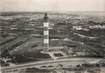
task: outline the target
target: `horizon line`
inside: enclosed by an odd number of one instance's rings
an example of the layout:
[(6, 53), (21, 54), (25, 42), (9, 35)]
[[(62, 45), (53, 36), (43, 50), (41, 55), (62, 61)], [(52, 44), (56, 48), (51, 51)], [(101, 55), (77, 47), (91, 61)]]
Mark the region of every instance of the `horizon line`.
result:
[(99, 13), (97, 12), (105, 13), (105, 11), (0, 11), (0, 13), (3, 12), (42, 12), (40, 13), (49, 12), (59, 13), (63, 13), (74, 12), (82, 12), (80, 13), (89, 12), (94, 12)]

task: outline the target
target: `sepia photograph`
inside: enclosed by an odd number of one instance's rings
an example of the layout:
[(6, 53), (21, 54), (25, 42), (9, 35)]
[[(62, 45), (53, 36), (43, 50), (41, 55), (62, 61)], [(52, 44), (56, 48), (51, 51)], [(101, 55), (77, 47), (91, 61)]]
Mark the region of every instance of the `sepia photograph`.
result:
[(0, 73), (105, 73), (105, 0), (0, 0)]

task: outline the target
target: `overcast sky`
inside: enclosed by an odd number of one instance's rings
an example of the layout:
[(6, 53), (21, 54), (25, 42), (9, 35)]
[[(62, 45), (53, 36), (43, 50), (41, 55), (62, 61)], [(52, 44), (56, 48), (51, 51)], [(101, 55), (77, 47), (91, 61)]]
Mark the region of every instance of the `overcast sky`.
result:
[(64, 11), (62, 12), (69, 11), (105, 11), (105, 0), (0, 0), (0, 11)]

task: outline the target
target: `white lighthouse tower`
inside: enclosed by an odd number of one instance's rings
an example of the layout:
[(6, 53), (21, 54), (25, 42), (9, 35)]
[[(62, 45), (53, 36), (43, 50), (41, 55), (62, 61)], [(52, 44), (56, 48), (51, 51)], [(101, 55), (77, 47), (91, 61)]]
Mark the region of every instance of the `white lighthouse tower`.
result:
[(43, 25), (44, 28), (43, 29), (44, 41), (43, 39), (44, 47), (44, 52), (47, 52), (49, 48), (49, 23), (50, 25), (48, 18), (47, 13), (45, 13)]
[(44, 38), (43, 42), (44, 44), (44, 48), (42, 53), (45, 53), (50, 55), (51, 57), (51, 58), (55, 59), (59, 57), (55, 56), (56, 55), (58, 55), (60, 58), (60, 54), (63, 58), (64, 57), (67, 55), (60, 50), (64, 48), (65, 47), (50, 47), (49, 44), (49, 30), (50, 24), (49, 19), (47, 15), (47, 13), (45, 13), (43, 25), (43, 34)]

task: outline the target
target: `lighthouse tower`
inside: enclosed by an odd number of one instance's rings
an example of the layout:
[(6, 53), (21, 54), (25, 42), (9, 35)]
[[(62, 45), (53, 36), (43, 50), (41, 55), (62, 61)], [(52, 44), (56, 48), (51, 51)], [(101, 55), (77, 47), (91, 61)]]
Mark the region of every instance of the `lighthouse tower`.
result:
[[(66, 54), (61, 51), (62, 47), (50, 47), (49, 44), (49, 28), (50, 24), (49, 19), (47, 15), (47, 13), (45, 13), (43, 25), (43, 29), (44, 41), (43, 39), (44, 48), (42, 52), (43, 53), (49, 54), (51, 58), (55, 60), (56, 59), (59, 57), (60, 57), (61, 54), (61, 57), (66, 57)], [(56, 55), (58, 56), (55, 56)]]
[(48, 13), (45, 13), (43, 25), (43, 29), (44, 41), (43, 39), (44, 47), (44, 52), (47, 52), (49, 48), (49, 23), (50, 25), (49, 20), (47, 14)]

